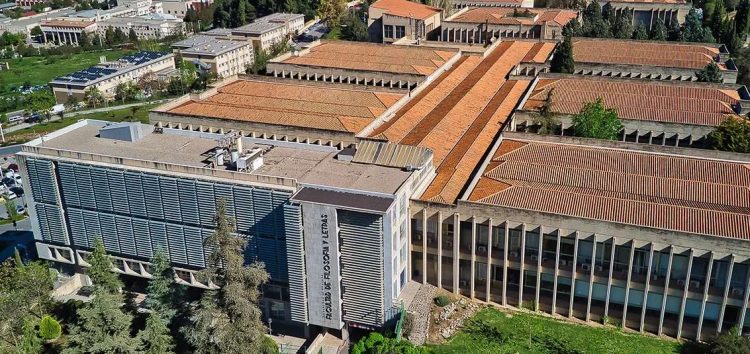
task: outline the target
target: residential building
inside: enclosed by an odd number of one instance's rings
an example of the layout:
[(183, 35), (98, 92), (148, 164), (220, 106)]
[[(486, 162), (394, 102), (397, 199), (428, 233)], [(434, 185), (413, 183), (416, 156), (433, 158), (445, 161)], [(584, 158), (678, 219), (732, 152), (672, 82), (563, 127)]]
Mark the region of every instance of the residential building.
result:
[(440, 40), (450, 42), (472, 43), (485, 44), (494, 39), (513, 38), (529, 38), (534, 39), (557, 40), (562, 39), (562, 28), (570, 21), (578, 17), (578, 12), (574, 10), (546, 9), (525, 9), (501, 7), (484, 7), (482, 8), (464, 8), (442, 22)]
[(633, 20), (632, 24), (635, 26), (641, 25), (650, 30), (655, 22), (660, 19), (668, 26), (672, 25), (672, 21), (676, 21), (681, 25), (685, 20), (685, 18), (693, 5), (685, 0), (654, 0), (650, 1), (630, 0), (616, 0), (612, 1), (604, 0), (599, 0), (600, 5), (604, 6), (608, 2), (617, 14), (625, 11), (631, 12)]
[(304, 15), (300, 14), (276, 13), (267, 16), (261, 17), (249, 24), (231, 29), (230, 32), (233, 37), (243, 38), (252, 41), (255, 50), (268, 50), (272, 45), (283, 41), (291, 36), (298, 34), (304, 25)]
[(573, 38), (573, 53), (576, 74), (585, 75), (684, 81), (697, 81), (696, 74), (713, 62), (717, 65), (721, 73), (723, 83), (735, 84), (737, 79), (737, 67), (730, 58), (730, 54), (725, 45), (706, 43), (689, 43), (583, 38)]
[(44, 20), (40, 23), (40, 27), (43, 33), (43, 39), (44, 43), (51, 42), (58, 44), (78, 45), (83, 32), (94, 34), (97, 29), (97, 25), (95, 21), (64, 19), (52, 19), (50, 20)]
[(179, 34), (184, 33), (184, 21), (172, 15), (164, 14), (151, 14), (137, 17), (115, 17), (98, 22), (98, 32), (100, 36), (104, 36), (108, 28), (115, 30), (119, 29), (127, 35), (132, 28), (136, 35), (139, 39), (157, 39)]
[(248, 66), (254, 62), (254, 53), (252, 45), (246, 41), (219, 39), (213, 37), (202, 35), (196, 35), (184, 40), (172, 44), (173, 52), (183, 60), (188, 60), (195, 64), (199, 71), (207, 70), (213, 73), (218, 78), (222, 78), (245, 73)]
[(459, 52), (451, 48), (440, 48), (395, 46), (358, 42), (326, 41), (316, 41), (299, 51), (282, 55), (268, 62), (266, 72), (276, 77), (286, 77), (306, 80), (369, 85), (393, 88), (412, 88), (426, 80), (430, 80), (438, 76), (460, 57)]
[(118, 84), (131, 81), (135, 82), (145, 75), (175, 68), (174, 55), (170, 53), (152, 52), (139, 52), (127, 55), (115, 61), (107, 62), (104, 56), (99, 64), (86, 69), (56, 78), (49, 83), (52, 88), (57, 103), (65, 103), (72, 99), (79, 102), (83, 101), (86, 90), (93, 87), (99, 90), (105, 98), (112, 99), (115, 95), (115, 90)]
[(587, 77), (566, 75), (544, 74), (530, 87), (530, 94), (515, 115), (512, 130), (535, 130), (539, 109), (550, 94), (552, 101), (550, 110), (560, 122), (563, 135), (572, 135), (570, 129), (572, 125), (571, 116), (580, 112), (585, 104), (601, 99), (606, 107), (615, 109), (624, 126), (620, 135), (620, 140), (652, 144), (689, 147), (694, 146), (699, 147), (703, 145), (708, 135), (728, 117), (740, 118), (750, 112), (750, 94), (745, 86), (731, 86), (701, 83), (688, 83), (630, 79)]
[(443, 14), (442, 9), (406, 0), (379, 0), (369, 6), (368, 15), (368, 34), (371, 40), (386, 43), (390, 43), (405, 38), (416, 41), (435, 39), (439, 31)]
[(210, 0), (165, 0), (161, 1), (163, 13), (167, 14), (172, 15), (179, 18), (184, 19), (186, 15), (188, 10), (191, 9), (197, 12), (211, 5), (214, 2)]

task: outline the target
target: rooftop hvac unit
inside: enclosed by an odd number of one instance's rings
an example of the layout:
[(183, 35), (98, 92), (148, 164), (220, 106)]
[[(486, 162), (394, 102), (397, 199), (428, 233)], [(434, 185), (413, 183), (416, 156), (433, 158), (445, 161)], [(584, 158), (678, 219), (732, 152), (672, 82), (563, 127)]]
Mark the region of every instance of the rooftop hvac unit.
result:
[(236, 163), (236, 167), (238, 171), (254, 171), (262, 167), (263, 163), (262, 149), (258, 148), (253, 148), (248, 154), (238, 157)]

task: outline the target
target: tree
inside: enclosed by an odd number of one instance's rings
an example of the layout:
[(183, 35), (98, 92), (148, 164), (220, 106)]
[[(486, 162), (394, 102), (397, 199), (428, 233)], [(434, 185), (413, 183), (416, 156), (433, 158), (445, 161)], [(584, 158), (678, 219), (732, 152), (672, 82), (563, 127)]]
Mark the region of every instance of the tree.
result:
[(112, 46), (112, 45), (116, 44), (115, 36), (115, 32), (113, 28), (110, 26), (105, 30), (105, 40), (108, 46)]
[(119, 28), (117, 28), (114, 33), (114, 43), (118, 44), (122, 44), (123, 43), (127, 40), (127, 35)]
[[(667, 29), (665, 25), (663, 19), (657, 18), (654, 23), (649, 34), (649, 39), (657, 41), (665, 41), (667, 38)], [(679, 31), (679, 27), (678, 28)]]
[(714, 2), (715, 5), (710, 17), (710, 29), (714, 36), (718, 41), (722, 41), (721, 35), (725, 20), (727, 15), (725, 5), (723, 0), (719, 0)]
[(341, 25), (342, 26), (341, 33), (341, 38), (345, 40), (351, 41), (355, 41), (364, 42), (368, 41), (368, 34), (367, 27), (366, 23), (361, 20), (360, 16), (363, 15), (358, 12), (349, 12), (342, 18)]
[(34, 326), (51, 308), (52, 302), (50, 295), (53, 288), (54, 277), (44, 262), (32, 262), (24, 264), (18, 251), (16, 250), (13, 260), (7, 260), (0, 265), (0, 352), (11, 351), (5, 347), (17, 348), (34, 347), (34, 343), (38, 340)]
[(84, 93), (84, 100), (88, 107), (94, 108), (101, 105), (105, 103), (105, 99), (101, 92), (98, 88), (92, 86), (87, 89)]
[(117, 274), (112, 271), (113, 267), (111, 260), (106, 251), (101, 238), (96, 237), (94, 241), (94, 248), (87, 261), (90, 265), (87, 272), (93, 283), (97, 295), (100, 293), (110, 293), (114, 294), (118, 293), (122, 287), (122, 283)]
[(140, 89), (132, 80), (127, 82), (122, 82), (118, 84), (115, 88), (115, 99), (120, 100), (123, 104), (127, 101), (131, 101), (135, 100), (140, 93)]
[(611, 36), (610, 26), (603, 17), (601, 7), (597, 1), (591, 1), (583, 13), (582, 35), (589, 37), (602, 38), (606, 38)]
[(92, 45), (92, 41), (89, 35), (86, 31), (81, 31), (79, 39), (79, 46), (85, 49), (89, 49)]
[(346, 9), (346, 0), (320, 0), (318, 10), (318, 15), (324, 22), (328, 23), (329, 27), (335, 27), (338, 23), (339, 19)]
[(552, 57), (550, 70), (555, 73), (566, 73), (571, 74), (574, 72), (575, 66), (573, 55), (573, 48), (572, 41), (570, 36), (565, 36), (563, 42), (558, 45)]
[(709, 29), (704, 29), (700, 19), (695, 9), (691, 8), (687, 15), (681, 31), (681, 40), (691, 42), (698, 42), (715, 41)]
[(632, 34), (632, 38), (636, 40), (647, 40), (649, 39), (649, 35), (648, 31), (645, 26), (641, 25), (637, 25), (635, 29)]
[(575, 136), (600, 139), (613, 140), (617, 140), (623, 127), (621, 122), (615, 109), (605, 107), (602, 99), (598, 98), (595, 102), (586, 103), (579, 113), (572, 116), (572, 126)]
[(168, 327), (165, 320), (161, 317), (157, 311), (153, 311), (147, 318), (145, 328), (139, 332), (137, 337), (140, 342), (140, 354), (168, 354), (173, 353), (174, 343)]
[(42, 339), (47, 340), (54, 340), (60, 337), (62, 333), (62, 329), (60, 323), (49, 315), (45, 315), (41, 320), (39, 326), (39, 335)]
[(47, 90), (37, 90), (39, 91), (34, 91), (27, 96), (26, 100), (26, 104), (30, 111), (41, 114), (45, 119), (50, 119), (50, 112), (51, 108), (55, 105), (55, 99), (53, 95)]
[(129, 41), (132, 43), (137, 43), (138, 41), (138, 37), (134, 29), (131, 28), (129, 31), (128, 36)]
[(20, 343), (17, 347), (17, 352), (25, 354), (35, 354), (43, 352), (43, 344), (41, 339), (37, 336), (37, 332), (33, 321), (27, 319), (24, 323), (23, 328), (23, 334)]
[(260, 294), (260, 286), (269, 279), (264, 264), (256, 262), (249, 266), (244, 266), (244, 250), (248, 241), (233, 234), (235, 230), (233, 222), (226, 214), (226, 202), (221, 198), (217, 203), (215, 221), (215, 231), (205, 242), (206, 247), (213, 250), (207, 260), (207, 268), (199, 273), (200, 278), (208, 283), (218, 285), (218, 289), (205, 291), (191, 320), (192, 324), (185, 329), (186, 338), (195, 348), (197, 353), (255, 353), (260, 352), (267, 329), (261, 320), (261, 312), (257, 304)]
[(700, 71), (696, 72), (697, 81), (701, 82), (720, 83), (722, 82), (722, 75), (719, 68), (717, 64), (712, 62), (707, 65)]
[(7, 124), (9, 120), (9, 119), (6, 113), (2, 113), (1, 115), (0, 113), (0, 124)]
[(551, 110), (553, 102), (554, 88), (549, 90), (543, 104), (539, 108), (539, 116), (534, 120), (534, 124), (539, 126), (537, 132), (540, 134), (554, 134), (558, 129), (560, 125), (559, 120), (555, 118)]
[(180, 307), (180, 302), (184, 295), (185, 290), (184, 286), (176, 283), (174, 270), (171, 267), (166, 254), (163, 250), (157, 250), (152, 260), (151, 272), (153, 276), (149, 281), (147, 289), (147, 296), (145, 302), (147, 307), (160, 315), (168, 325), (174, 319)]
[(615, 38), (624, 39), (630, 39), (633, 34), (633, 28), (632, 21), (633, 23), (632, 13), (627, 10), (617, 14), (615, 21), (612, 27), (612, 34)]
[(708, 137), (709, 143), (713, 148), (718, 150), (742, 153), (750, 153), (750, 123), (744, 118), (730, 116), (726, 119), (710, 133)]
[(563, 28), (562, 32), (563, 36), (573, 37), (580, 36), (581, 34), (582, 28), (581, 30), (581, 25), (577, 18), (574, 18), (566, 24)]
[(736, 26), (737, 33), (740, 37), (741, 40), (743, 40), (747, 37), (748, 27), (750, 23), (749, 19), (750, 17), (750, 0), (742, 0), (738, 5), (734, 19)]
[(750, 338), (741, 335), (737, 326), (730, 328), (730, 331), (723, 332), (717, 336), (709, 343), (710, 353), (713, 354), (750, 354)]
[(682, 29), (678, 23), (677, 21), (672, 21), (671, 20), (669, 29), (667, 33), (667, 40), (672, 41), (683, 41), (684, 37)]
[(71, 328), (69, 337), (70, 346), (62, 353), (67, 354), (89, 353), (94, 354), (136, 354), (139, 343), (138, 339), (130, 336), (130, 328), (133, 317), (122, 310), (123, 299), (122, 294), (103, 291), (98, 291), (91, 302), (77, 311), (79, 322)]
[(602, 6), (601, 10), (603, 19), (608, 22), (609, 25), (614, 25), (616, 20), (617, 15), (613, 8), (611, 4), (611, 2), (607, 2), (606, 4)]
[(399, 354), (425, 354), (428, 352), (422, 347), (416, 347), (408, 341), (402, 340), (397, 340), (393, 338), (385, 338), (382, 334), (375, 332), (371, 332), (368, 336), (363, 338), (352, 347), (351, 354), (358, 354), (380, 353)]
[(35, 26), (35, 27), (31, 29), (30, 34), (31, 36), (35, 36), (34, 37), (43, 35), (43, 32), (40, 26)]
[(451, 0), (428, 0), (427, 3), (431, 6), (439, 8), (443, 10), (444, 14), (450, 14), (453, 10), (453, 1)]

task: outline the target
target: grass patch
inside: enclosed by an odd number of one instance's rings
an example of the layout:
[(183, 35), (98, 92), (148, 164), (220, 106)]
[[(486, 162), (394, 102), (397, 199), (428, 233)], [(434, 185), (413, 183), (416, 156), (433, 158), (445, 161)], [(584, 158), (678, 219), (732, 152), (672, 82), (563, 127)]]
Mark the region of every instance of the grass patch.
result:
[(464, 329), (454, 336), (445, 345), (428, 345), (429, 352), (439, 354), (507, 353), (587, 353), (597, 354), (636, 353), (686, 353), (681, 343), (675, 341), (663, 340), (638, 334), (628, 334), (612, 328), (600, 328), (568, 323), (537, 315), (521, 313), (507, 314), (493, 308), (487, 308), (477, 313), (466, 325)]
[(105, 55), (108, 60), (114, 60), (133, 51), (113, 50), (64, 55), (57, 55), (45, 57), (27, 57), (15, 59), (3, 60), (10, 63), (10, 70), (4, 71), (0, 71), (0, 85), (7, 89), (14, 87), (19, 87), (26, 83), (33, 85), (41, 85), (46, 84), (54, 78), (80, 70), (87, 68), (98, 63), (100, 56)]
[(6, 141), (5, 145), (10, 145), (22, 143), (32, 140), (38, 137), (63, 128), (83, 119), (93, 119), (113, 122), (134, 121), (138, 121), (142, 123), (148, 123), (148, 114), (149, 110), (157, 106), (157, 104), (147, 104), (142, 106), (138, 106), (134, 114), (131, 108), (115, 109), (110, 111), (86, 114), (81, 114), (57, 120), (39, 124), (23, 129), (9, 133), (5, 135)]

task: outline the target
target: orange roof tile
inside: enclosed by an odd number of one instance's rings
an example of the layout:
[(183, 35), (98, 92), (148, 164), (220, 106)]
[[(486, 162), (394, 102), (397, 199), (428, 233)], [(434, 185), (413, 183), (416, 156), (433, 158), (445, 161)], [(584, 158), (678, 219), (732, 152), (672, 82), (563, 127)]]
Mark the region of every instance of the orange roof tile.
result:
[[(533, 42), (504, 41), (487, 56), (464, 56), (448, 71), (438, 78), (396, 113), (392, 119), (374, 130), (370, 137), (385, 139), (395, 143), (425, 147), (432, 150), (437, 175), (420, 199), (443, 203), (453, 203), (458, 197), (505, 122), (530, 84), (528, 80), (506, 80), (511, 69), (525, 58), (537, 45)], [(543, 50), (551, 52), (551, 47)]]
[(738, 163), (610, 149), (601, 147), (508, 140), (504, 140), (469, 197), (470, 201), (514, 208), (663, 229), (702, 234), (750, 239), (750, 166)]
[(573, 43), (574, 60), (578, 63), (591, 63), (633, 65), (642, 65), (694, 69), (702, 69), (719, 55), (719, 49), (711, 45), (688, 43), (661, 42), (626, 40), (574, 38)]
[(442, 9), (412, 1), (402, 0), (379, 0), (369, 6), (383, 10), (387, 13), (391, 15), (419, 19), (425, 19), (438, 13), (442, 12)]
[(228, 84), (218, 89), (218, 93), (202, 100), (191, 101), (167, 111), (171, 114), (199, 116), (277, 125), (287, 125), (307, 128), (357, 133), (404, 95), (400, 94), (342, 89), (300, 84), (293, 84), (243, 79)]
[[(559, 26), (563, 26), (578, 16), (578, 12), (574, 10), (548, 9), (541, 9), (531, 8), (523, 9), (504, 7), (480, 7), (471, 9), (452, 18), (448, 22), (479, 23), (487, 23), (497, 25), (516, 25), (520, 24), (527, 25), (534, 25), (553, 24)], [(523, 15), (527, 11), (533, 16), (513, 16), (514, 10)]]
[(527, 110), (537, 110), (544, 102), (550, 90), (554, 89), (552, 100), (552, 111), (561, 114), (577, 114), (585, 104), (601, 98), (607, 107), (617, 109), (620, 118), (625, 119), (714, 126), (718, 125), (729, 115), (735, 115), (733, 108), (740, 98), (735, 90), (724, 90), (709, 86), (668, 82), (594, 78), (584, 77), (568, 77), (557, 79), (540, 79), (523, 108)]
[(379, 44), (338, 41), (331, 41), (322, 43), (311, 48), (309, 52), (298, 56), (292, 56), (281, 62), (287, 64), (355, 70), (384, 72), (402, 74), (430, 75), (457, 53), (449, 49), (434, 49), (418, 47), (379, 45)]

